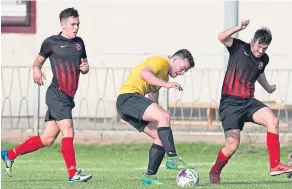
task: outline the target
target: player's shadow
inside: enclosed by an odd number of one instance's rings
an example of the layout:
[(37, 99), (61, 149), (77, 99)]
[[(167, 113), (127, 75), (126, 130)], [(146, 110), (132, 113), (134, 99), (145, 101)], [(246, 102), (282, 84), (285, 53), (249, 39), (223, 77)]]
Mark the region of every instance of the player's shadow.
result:
[(244, 185), (249, 184), (255, 185), (256, 184), (283, 184), (287, 183), (288, 184), (292, 184), (292, 183), (291, 179), (289, 182), (289, 180), (287, 181), (249, 181), (233, 182), (221, 182), (222, 185), (235, 184), (240, 184)]

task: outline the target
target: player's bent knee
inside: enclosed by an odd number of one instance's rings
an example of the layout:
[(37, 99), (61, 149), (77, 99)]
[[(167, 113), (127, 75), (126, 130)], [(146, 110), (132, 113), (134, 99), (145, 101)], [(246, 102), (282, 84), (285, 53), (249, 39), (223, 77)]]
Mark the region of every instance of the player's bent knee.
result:
[(63, 137), (69, 137), (74, 138), (74, 132), (73, 128), (69, 128), (61, 130)]
[(165, 127), (169, 126), (170, 120), (171, 117), (169, 112), (163, 111), (161, 114), (161, 115), (158, 121), (160, 127), (161, 126), (165, 126)]
[(279, 121), (277, 117), (274, 117), (271, 122), (271, 124), (272, 126), (277, 128), (279, 124)]
[(229, 153), (233, 153), (238, 149), (239, 145), (239, 141), (234, 141), (226, 143), (226, 147), (229, 152)]
[(279, 125), (279, 121), (277, 117), (274, 116), (274, 117), (269, 120), (267, 127), (269, 127), (271, 129), (278, 129)]
[(66, 120), (63, 120), (58, 122), (59, 127), (62, 133), (63, 137), (69, 137), (74, 138), (74, 131), (73, 124), (72, 120), (68, 120), (70, 119)]

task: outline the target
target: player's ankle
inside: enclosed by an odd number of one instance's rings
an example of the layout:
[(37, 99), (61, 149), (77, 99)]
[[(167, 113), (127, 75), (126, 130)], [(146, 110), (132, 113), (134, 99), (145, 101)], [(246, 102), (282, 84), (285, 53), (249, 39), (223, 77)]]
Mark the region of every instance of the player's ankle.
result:
[(71, 169), (69, 169), (68, 172), (69, 178), (71, 178), (79, 171), (75, 168)]
[(180, 158), (176, 155), (177, 156), (167, 156), (167, 160), (172, 160), (170, 161), (175, 160), (176, 160)]
[(218, 175), (221, 174), (221, 171), (216, 170), (218, 171), (216, 171), (212, 170), (208, 173), (214, 175), (214, 174)]
[(275, 165), (270, 165), (270, 168), (273, 169), (279, 166), (279, 164)]

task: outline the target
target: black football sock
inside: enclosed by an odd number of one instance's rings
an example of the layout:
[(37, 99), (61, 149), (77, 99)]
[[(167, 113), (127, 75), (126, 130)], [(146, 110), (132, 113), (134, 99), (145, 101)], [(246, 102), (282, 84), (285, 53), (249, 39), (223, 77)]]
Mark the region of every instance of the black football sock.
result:
[(172, 131), (170, 127), (159, 127), (158, 130), (158, 135), (165, 150), (168, 157), (172, 157), (177, 156), (175, 148), (173, 136)]
[(152, 145), (149, 151), (149, 160), (147, 172), (146, 174), (149, 175), (154, 175), (156, 174), (163, 159), (165, 152), (164, 148), (163, 147), (156, 144), (152, 144)]

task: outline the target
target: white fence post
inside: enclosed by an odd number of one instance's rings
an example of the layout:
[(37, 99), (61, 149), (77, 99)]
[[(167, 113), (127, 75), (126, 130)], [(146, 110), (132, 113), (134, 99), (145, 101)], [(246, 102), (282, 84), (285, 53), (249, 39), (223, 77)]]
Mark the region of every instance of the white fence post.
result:
[(162, 106), (164, 110), (169, 111), (169, 90), (166, 88), (162, 88), (162, 95), (161, 93), (162, 99)]
[(36, 84), (35, 83), (34, 90), (34, 107), (33, 124), (33, 129), (34, 135), (39, 135), (39, 126), (40, 110), (40, 86)]

